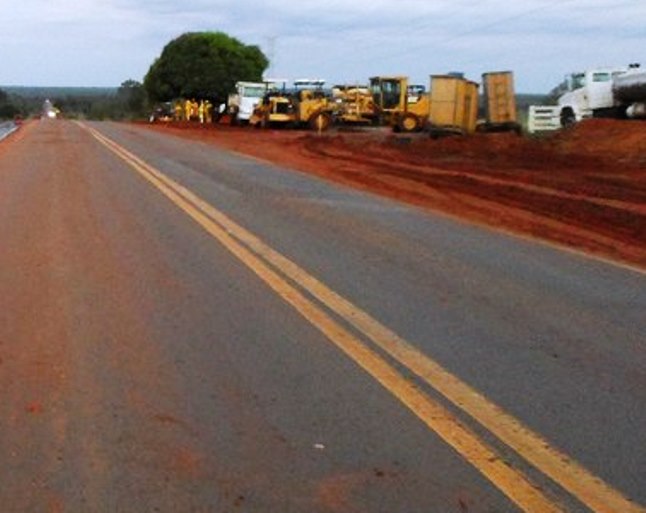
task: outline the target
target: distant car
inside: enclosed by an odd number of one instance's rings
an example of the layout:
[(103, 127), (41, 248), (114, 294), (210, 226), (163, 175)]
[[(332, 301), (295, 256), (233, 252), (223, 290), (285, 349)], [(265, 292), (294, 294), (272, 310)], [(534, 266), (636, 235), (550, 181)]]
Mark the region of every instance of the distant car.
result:
[(149, 121), (150, 123), (161, 122), (168, 122), (173, 120), (174, 115), (172, 102), (166, 102), (157, 106), (156, 106), (150, 116)]

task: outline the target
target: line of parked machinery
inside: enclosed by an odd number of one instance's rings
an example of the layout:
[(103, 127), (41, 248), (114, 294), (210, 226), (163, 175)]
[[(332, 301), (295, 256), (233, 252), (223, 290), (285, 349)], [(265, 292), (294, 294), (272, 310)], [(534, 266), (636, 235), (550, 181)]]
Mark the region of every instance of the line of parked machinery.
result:
[(287, 80), (269, 79), (261, 83), (238, 82), (234, 93), (229, 96), (226, 106), (221, 106), (221, 111), (226, 112), (232, 124), (247, 124), (257, 127), (284, 126), (306, 127), (323, 132), (334, 124), (354, 125), (359, 124), (386, 125), (400, 132), (416, 132), (427, 130), (433, 135), (448, 133), (468, 134), (478, 130), (519, 130), (512, 72), (493, 72), (483, 74), (485, 105), (485, 119), (478, 122), (479, 98), (479, 85), (459, 74), (431, 75), (429, 90), (424, 86), (409, 84), (408, 78), (402, 76), (372, 77), (368, 85), (337, 85), (328, 90), (324, 89), (325, 81), (308, 79), (294, 80), (293, 87), (287, 88)]
[[(371, 78), (367, 85), (338, 85), (326, 89), (324, 79), (302, 79), (293, 81), (292, 86), (287, 88), (288, 81), (281, 79), (267, 79), (262, 82), (238, 82), (233, 93), (229, 95), (227, 103), (220, 106), (218, 119), (228, 119), (231, 124), (246, 124), (261, 128), (274, 126), (307, 127), (319, 131), (327, 130), (331, 125), (368, 125), (391, 126), (394, 131), (408, 133), (426, 131), (434, 136), (447, 133), (468, 134), (478, 131), (501, 131), (506, 130), (520, 132), (512, 71), (488, 72), (482, 75), (483, 95), (479, 93), (480, 85), (458, 73), (430, 76), (429, 86), (410, 84), (408, 78), (403, 76), (381, 76)], [(565, 127), (588, 117), (646, 118), (646, 73), (636, 63), (625, 67), (595, 69), (568, 75), (559, 90), (557, 106), (531, 106), (529, 114), (529, 130), (536, 124), (538, 130)], [(531, 119), (540, 115), (549, 118), (548, 128), (540, 128), (538, 119)], [(169, 118), (189, 120), (193, 118), (172, 113), (172, 109), (168, 103)], [(203, 120), (211, 117), (209, 107), (203, 117), (198, 109), (195, 119)]]

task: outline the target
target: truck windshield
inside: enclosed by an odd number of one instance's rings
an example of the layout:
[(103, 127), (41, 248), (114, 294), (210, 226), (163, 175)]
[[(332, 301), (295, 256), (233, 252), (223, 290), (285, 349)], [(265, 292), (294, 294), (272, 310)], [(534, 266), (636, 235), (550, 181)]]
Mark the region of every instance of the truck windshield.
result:
[(572, 90), (581, 88), (585, 86), (585, 74), (583, 73), (572, 74), (572, 82), (571, 80), (572, 87), (570, 88), (574, 89)]
[(393, 109), (399, 106), (401, 90), (401, 82), (398, 80), (376, 80), (371, 83), (371, 87), (373, 95), (374, 101), (384, 109)]
[(262, 86), (245, 86), (242, 92), (242, 96), (256, 98), (261, 98), (265, 93), (265, 88)]
[(606, 82), (611, 80), (611, 74), (606, 72), (598, 72), (593, 74), (593, 81), (596, 82)]

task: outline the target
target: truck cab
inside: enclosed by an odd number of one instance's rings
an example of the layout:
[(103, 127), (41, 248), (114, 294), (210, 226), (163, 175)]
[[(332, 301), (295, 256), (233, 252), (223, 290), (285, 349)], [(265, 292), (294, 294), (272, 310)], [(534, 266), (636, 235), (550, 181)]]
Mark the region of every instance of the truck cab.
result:
[(583, 119), (593, 117), (616, 117), (616, 110), (618, 106), (613, 95), (613, 83), (615, 78), (628, 72), (629, 67), (619, 68), (600, 68), (573, 73), (566, 76), (562, 88), (563, 92), (559, 97), (557, 102), (560, 108), (561, 126), (568, 126)]
[(236, 92), (229, 95), (227, 102), (227, 111), (231, 120), (231, 124), (245, 124), (249, 122), (254, 110), (260, 102), (263, 97), (272, 87), (272, 82), (236, 82)]

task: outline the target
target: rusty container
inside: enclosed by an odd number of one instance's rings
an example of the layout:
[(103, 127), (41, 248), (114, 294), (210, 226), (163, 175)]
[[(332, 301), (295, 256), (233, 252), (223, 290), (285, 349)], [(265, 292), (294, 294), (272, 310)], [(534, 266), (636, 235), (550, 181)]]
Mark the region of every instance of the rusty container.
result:
[(455, 75), (431, 75), (431, 106), (429, 116), (429, 126), (432, 133), (451, 133), (467, 134), (475, 132), (478, 106), (478, 84)]
[(517, 111), (515, 95), (513, 72), (509, 71), (504, 71), (500, 72), (489, 72), (482, 75), (484, 91), (486, 122), (491, 125), (501, 125), (517, 123)]

